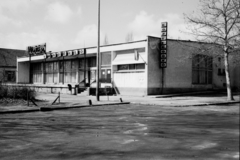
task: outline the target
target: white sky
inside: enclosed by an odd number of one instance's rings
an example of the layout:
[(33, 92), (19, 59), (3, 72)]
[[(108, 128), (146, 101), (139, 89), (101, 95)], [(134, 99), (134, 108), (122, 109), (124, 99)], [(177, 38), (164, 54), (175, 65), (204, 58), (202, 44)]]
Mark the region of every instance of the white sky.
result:
[[(85, 47), (96, 46), (97, 44), (97, 14), (98, 0), (0, 0), (0, 48), (26, 49), (27, 46), (47, 43), (47, 51), (58, 51)], [(183, 18), (183, 13), (190, 14), (197, 9), (199, 3), (198, 0), (101, 0), (101, 41), (107, 35), (108, 41), (110, 44), (115, 43), (120, 43), (125, 42), (126, 35), (131, 32), (133, 33), (134, 40), (145, 39), (147, 35), (150, 35), (160, 37), (161, 31), (161, 22), (167, 21), (169, 26), (168, 35), (169, 38), (187, 40), (192, 38), (188, 35), (181, 32), (186, 30), (186, 25)]]

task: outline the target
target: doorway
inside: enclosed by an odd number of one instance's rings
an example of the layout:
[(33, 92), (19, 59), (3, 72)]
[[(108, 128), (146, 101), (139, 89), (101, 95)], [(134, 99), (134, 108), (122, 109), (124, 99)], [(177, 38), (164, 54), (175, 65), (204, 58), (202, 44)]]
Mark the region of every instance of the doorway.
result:
[(111, 83), (111, 69), (101, 69), (101, 77), (100, 82), (107, 83)]

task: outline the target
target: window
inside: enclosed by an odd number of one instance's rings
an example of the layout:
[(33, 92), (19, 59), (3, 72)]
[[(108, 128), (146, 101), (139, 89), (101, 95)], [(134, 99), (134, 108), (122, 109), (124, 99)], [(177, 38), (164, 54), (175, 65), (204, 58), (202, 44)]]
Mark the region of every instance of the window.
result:
[(59, 83), (64, 83), (63, 79), (64, 77), (63, 78), (64, 74), (64, 61), (60, 61), (59, 64)]
[(96, 79), (96, 70), (91, 70), (90, 73), (90, 77), (91, 81), (95, 81)]
[(36, 63), (32, 64), (32, 71), (33, 75), (32, 73), (32, 79), (33, 81), (31, 82), (36, 83), (41, 83), (42, 81), (42, 63)]
[(129, 65), (118, 65), (118, 70), (129, 70)]
[(45, 72), (46, 78), (46, 83), (58, 83), (58, 74), (59, 66), (58, 62), (47, 62), (49, 63), (45, 63), (45, 68), (46, 74)]
[(90, 57), (92, 58), (88, 58), (88, 67), (96, 67), (96, 57)]
[(145, 64), (136, 64), (135, 67), (136, 65), (136, 70), (146, 69), (145, 68)]
[(128, 70), (134, 70), (135, 68), (135, 64), (130, 64), (128, 68), (130, 69)]
[(118, 70), (144, 70), (145, 68), (145, 64), (143, 63), (139, 64), (130, 64), (122, 65), (118, 65)]
[(76, 63), (79, 61), (75, 60), (69, 60), (67, 61), (60, 61), (59, 65), (60, 75), (59, 75), (60, 77), (59, 82), (62, 83), (76, 83), (76, 76), (77, 68), (78, 64)]
[(221, 76), (225, 76), (225, 69), (218, 68), (218, 75)]
[(15, 71), (5, 71), (4, 75), (5, 81), (6, 82), (15, 82), (16, 80)]
[(212, 84), (212, 57), (206, 55), (202, 55), (198, 54), (196, 55), (194, 55), (192, 61), (192, 83), (195, 84)]
[(101, 75), (100, 82), (107, 83), (111, 83), (111, 69), (101, 69)]
[[(86, 69), (84, 68), (87, 67), (87, 59), (85, 60), (83, 59), (85, 58), (79, 60), (79, 68), (82, 70)], [(85, 63), (86, 63), (86, 64), (85, 65)]]

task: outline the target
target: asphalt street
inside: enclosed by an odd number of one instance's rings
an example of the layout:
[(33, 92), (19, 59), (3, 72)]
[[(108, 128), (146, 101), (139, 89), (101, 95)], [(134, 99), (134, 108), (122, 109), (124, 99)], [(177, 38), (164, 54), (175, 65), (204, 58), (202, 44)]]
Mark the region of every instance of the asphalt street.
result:
[(84, 108), (63, 110), (47, 112), (39, 112), (12, 114), (2, 114), (0, 117), (0, 160), (11, 160), (15, 159), (28, 160), (41, 159), (48, 160), (68, 159), (73, 160), (77, 159), (94, 160), (105, 159), (138, 160), (171, 160), (175, 159), (186, 160), (198, 159), (211, 160), (239, 159), (239, 104), (234, 104), (226, 106), (206, 106), (178, 107), (168, 106), (168, 107), (148, 105), (136, 105), (130, 104), (128, 105), (100, 106)]

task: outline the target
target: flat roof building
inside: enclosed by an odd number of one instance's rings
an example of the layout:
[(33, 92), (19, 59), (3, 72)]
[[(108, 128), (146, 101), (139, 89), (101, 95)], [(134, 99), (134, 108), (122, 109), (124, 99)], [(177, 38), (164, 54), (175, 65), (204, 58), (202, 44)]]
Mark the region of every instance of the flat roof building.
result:
[[(223, 61), (219, 56), (217, 58), (208, 53), (196, 52), (205, 45), (213, 45), (190, 41), (176, 40), (167, 39), (167, 68), (160, 68), (160, 56), (161, 38), (149, 36), (144, 40), (108, 45), (100, 46), (100, 88), (104, 89), (106, 86), (110, 86), (115, 94), (126, 95), (136, 95), (141, 96), (162, 94), (193, 91), (206, 90), (226, 87), (225, 81)], [(89, 94), (93, 94), (96, 87), (96, 59), (97, 47), (89, 47), (57, 52), (53, 52), (42, 55), (27, 57), (22, 57), (17, 59), (17, 68), (18, 72), (17, 79), (17, 83), (22, 84), (28, 84), (39, 89), (37, 91), (50, 92), (68, 92), (68, 85), (75, 86), (79, 88), (76, 94), (80, 94), (86, 88)], [(238, 68), (231, 65), (232, 87), (237, 87), (239, 84)]]

